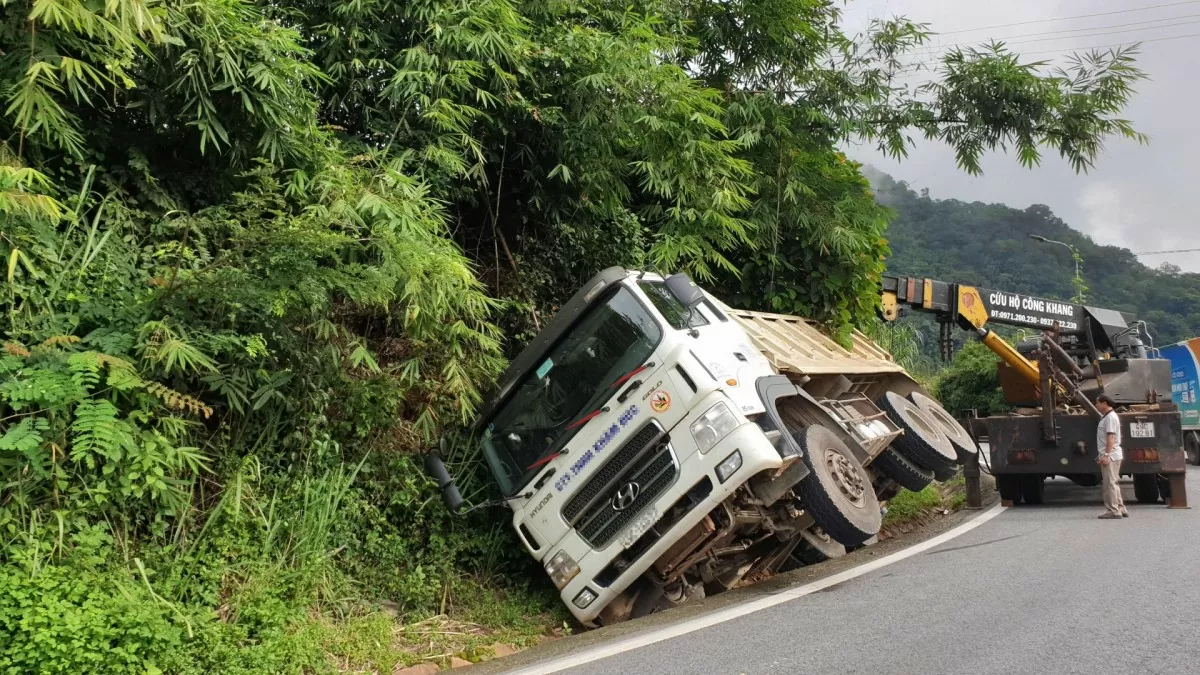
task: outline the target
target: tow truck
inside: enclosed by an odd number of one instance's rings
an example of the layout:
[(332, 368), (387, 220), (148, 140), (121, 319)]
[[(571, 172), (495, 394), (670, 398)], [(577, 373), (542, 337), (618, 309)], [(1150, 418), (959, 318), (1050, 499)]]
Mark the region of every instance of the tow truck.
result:
[[(933, 314), (941, 325), (940, 346), (943, 359), (952, 357), (955, 328), (970, 331), (999, 357), (999, 378), (1005, 399), (1015, 412), (976, 419), (971, 424), (975, 437), (988, 437), (990, 466), (1004, 504), (1042, 504), (1046, 477), (1063, 476), (1082, 486), (1100, 485), (1100, 470), (1096, 461), (1095, 430), (1100, 414), (1092, 403), (1099, 394), (1107, 394), (1117, 402), (1125, 454), (1120, 474), (1132, 476), (1136, 500), (1145, 503), (1166, 502), (1170, 507), (1187, 508), (1184, 478), (1186, 467), (1180, 409), (1171, 399), (1172, 381), (1171, 361), (1154, 356), (1142, 336), (1150, 338), (1144, 323), (1120, 311), (929, 279), (891, 276), (882, 278), (881, 316), (892, 322), (908, 310)], [(1015, 346), (991, 330), (992, 324), (1038, 330), (1038, 336)]]

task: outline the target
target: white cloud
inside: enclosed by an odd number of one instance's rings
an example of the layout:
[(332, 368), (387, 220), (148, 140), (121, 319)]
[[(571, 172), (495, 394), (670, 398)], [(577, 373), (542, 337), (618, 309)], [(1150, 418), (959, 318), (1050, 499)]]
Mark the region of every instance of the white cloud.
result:
[(1096, 239), (1104, 243), (1111, 243), (1130, 247), (1134, 242), (1127, 241), (1126, 233), (1128, 228), (1128, 222), (1119, 188), (1110, 181), (1093, 181), (1082, 188), (1077, 199), (1077, 204), (1085, 220), (1075, 225), (1077, 229), (1094, 234)]

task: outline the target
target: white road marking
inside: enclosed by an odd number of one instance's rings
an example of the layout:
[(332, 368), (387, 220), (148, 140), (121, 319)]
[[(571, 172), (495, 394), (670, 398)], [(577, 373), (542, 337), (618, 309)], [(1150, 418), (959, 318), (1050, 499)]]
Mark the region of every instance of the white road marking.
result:
[(558, 672), (590, 663), (612, 656), (678, 637), (782, 604), (848, 581), (929, 550), (958, 537), (984, 524), (1004, 511), (1005, 507), (998, 504), (993, 508), (942, 534), (878, 559), (796, 588), (792, 588), (703, 616), (594, 647), (571, 655), (532, 665), (522, 670), (514, 671), (514, 675), (538, 675)]

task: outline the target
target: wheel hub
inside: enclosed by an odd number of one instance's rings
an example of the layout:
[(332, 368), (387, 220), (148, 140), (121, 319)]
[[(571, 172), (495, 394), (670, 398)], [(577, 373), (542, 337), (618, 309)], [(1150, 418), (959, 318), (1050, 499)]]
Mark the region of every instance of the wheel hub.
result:
[(919, 427), (927, 435), (932, 436), (936, 436), (942, 432), (935, 428), (931, 421), (927, 419), (922, 411), (917, 410), (913, 410), (911, 417), (914, 426)]
[(834, 481), (841, 493), (856, 506), (863, 506), (865, 492), (868, 487), (861, 473), (845, 456), (833, 449), (825, 449), (825, 462)]

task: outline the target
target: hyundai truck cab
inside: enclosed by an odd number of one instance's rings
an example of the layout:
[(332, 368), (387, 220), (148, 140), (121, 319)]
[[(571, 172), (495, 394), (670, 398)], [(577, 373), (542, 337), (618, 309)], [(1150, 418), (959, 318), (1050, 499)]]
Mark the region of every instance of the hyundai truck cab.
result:
[(782, 457), (762, 430), (745, 416), (764, 410), (753, 384), (760, 377), (775, 374), (771, 366), (734, 323), (686, 277), (671, 278), (614, 268), (605, 271), (577, 294), (511, 366), (483, 410), (475, 429), (491, 471), (514, 511), (513, 526), (530, 553), (541, 560), (568, 607), (582, 623), (592, 624), (600, 609), (635, 580), (672, 543), (665, 530), (689, 530), (749, 476), (782, 465)]

